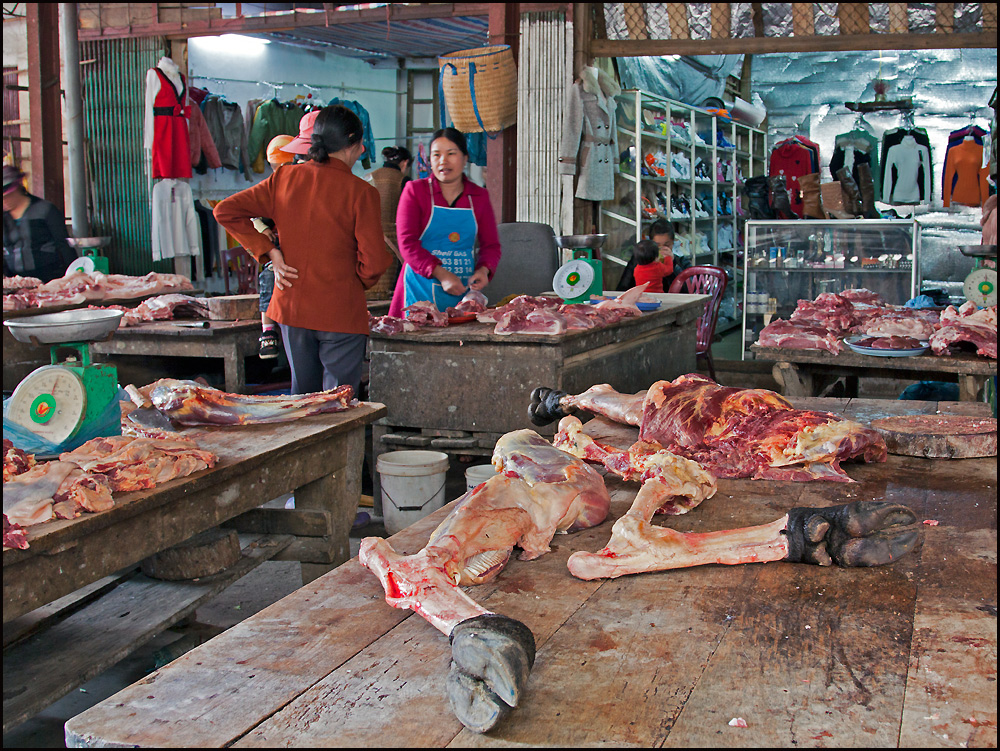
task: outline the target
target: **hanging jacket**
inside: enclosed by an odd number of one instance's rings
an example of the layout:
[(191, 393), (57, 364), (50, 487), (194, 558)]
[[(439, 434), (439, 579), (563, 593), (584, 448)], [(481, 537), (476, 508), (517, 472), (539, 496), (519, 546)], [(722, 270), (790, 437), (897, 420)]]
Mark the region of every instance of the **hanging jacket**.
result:
[[(204, 167), (215, 169), (222, 167), (222, 162), (208, 126), (200, 107), (196, 105), (190, 108), (190, 157), (192, 167), (198, 169), (204, 159)], [(203, 168), (200, 174), (204, 174)]]
[(248, 181), (252, 181), (249, 168), (250, 161), (247, 156), (247, 146), (242, 113), (239, 105), (227, 101), (216, 95), (211, 95), (204, 100), (203, 113), (211, 135), (217, 147), (223, 167), (242, 171)]
[(846, 167), (855, 181), (860, 184), (860, 178), (857, 170), (858, 165), (867, 163), (870, 167), (875, 193), (875, 200), (881, 200), (881, 184), (878, 157), (878, 141), (871, 133), (860, 129), (856, 129), (835, 137), (834, 149), (829, 167), (831, 175), (835, 176), (840, 169)]
[(801, 190), (798, 183), (798, 178), (803, 175), (815, 173), (818, 169), (818, 145), (803, 137), (798, 136), (779, 142), (771, 152), (769, 166), (769, 177), (784, 175), (792, 210), (800, 217), (804, 217), (804, 207)]
[(617, 129), (615, 121), (617, 97), (622, 91), (611, 76), (595, 67), (589, 66), (584, 68), (579, 79), (568, 89), (559, 154), (559, 170), (561, 175), (578, 175), (576, 197), (585, 200), (602, 201), (614, 199), (614, 177), (619, 160)]
[(988, 170), (982, 166), (983, 158), (983, 146), (975, 142), (971, 134), (968, 139), (949, 146), (946, 154), (942, 190), (943, 205), (948, 208), (953, 201), (960, 204), (979, 207), (989, 195), (989, 186), (987, 178)]
[[(279, 102), (276, 98), (261, 103), (255, 113), (253, 118), (247, 143), (247, 153), (252, 164), (262, 164), (260, 169), (254, 168), (254, 172), (263, 173), (266, 167), (266, 156), (265, 152), (267, 145), (276, 135), (297, 135), (299, 131), (299, 123), (305, 112), (297, 102)], [(263, 157), (263, 162), (257, 161)]]
[(366, 109), (359, 102), (352, 100), (342, 100), (338, 98), (334, 98), (329, 101), (328, 106), (338, 104), (343, 106), (355, 113), (361, 119), (363, 131), (362, 140), (365, 147), (365, 150), (360, 160), (364, 169), (369, 169), (372, 163), (371, 159), (376, 157), (376, 148), (369, 115)]

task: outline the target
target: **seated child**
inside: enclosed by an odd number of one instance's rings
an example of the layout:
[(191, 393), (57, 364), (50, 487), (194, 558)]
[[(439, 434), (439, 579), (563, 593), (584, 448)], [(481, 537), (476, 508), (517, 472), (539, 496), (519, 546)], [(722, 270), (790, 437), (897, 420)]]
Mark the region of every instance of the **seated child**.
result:
[(633, 254), (635, 260), (634, 277), (636, 286), (649, 282), (645, 292), (650, 293), (665, 293), (663, 279), (670, 276), (673, 272), (673, 259), (672, 255), (665, 256), (663, 261), (659, 260), (660, 256), (660, 249), (656, 242), (649, 240), (643, 240), (636, 244)]

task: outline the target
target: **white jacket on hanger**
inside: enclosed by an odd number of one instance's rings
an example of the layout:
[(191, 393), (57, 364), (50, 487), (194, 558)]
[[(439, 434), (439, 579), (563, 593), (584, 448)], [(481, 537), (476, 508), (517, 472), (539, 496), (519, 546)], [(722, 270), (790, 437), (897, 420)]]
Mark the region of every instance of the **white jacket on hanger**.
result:
[(153, 186), (151, 198), (152, 222), (152, 255), (154, 261), (183, 256), (199, 256), (202, 251), (200, 225), (194, 205), (191, 187), (187, 182), (176, 179), (162, 179)]
[(614, 174), (619, 160), (616, 122), (616, 98), (622, 91), (611, 76), (594, 66), (583, 68), (579, 79), (568, 89), (559, 156), (559, 170), (562, 175), (578, 175), (576, 198), (595, 201), (614, 199)]

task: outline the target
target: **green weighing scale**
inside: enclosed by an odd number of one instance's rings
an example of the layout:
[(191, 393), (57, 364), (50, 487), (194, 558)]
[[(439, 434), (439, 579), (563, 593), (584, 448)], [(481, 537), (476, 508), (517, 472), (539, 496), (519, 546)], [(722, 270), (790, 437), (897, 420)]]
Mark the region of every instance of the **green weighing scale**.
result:
[[(963, 284), (963, 291), (967, 299), (972, 302), (978, 307), (991, 307), (997, 305), (997, 295), (996, 244), (991, 245), (967, 245), (959, 246), (959, 250), (966, 256), (975, 259), (975, 265), (973, 269), (966, 277)], [(983, 259), (993, 259), (991, 263)]]
[[(106, 339), (120, 324), (123, 310), (76, 310), (5, 320), (5, 324), (16, 340), (38, 346), (50, 346), (51, 364), (38, 368), (26, 376), (13, 391), (7, 406), (6, 419), (50, 442), (70, 451), (72, 439), (101, 417), (118, 394), (117, 370), (113, 365), (92, 362), (88, 342)], [(60, 361), (62, 350), (71, 350), (75, 353)], [(120, 434), (120, 427), (116, 421), (116, 431), (107, 434)]]
[(571, 260), (562, 265), (556, 272), (553, 278), (553, 290), (568, 303), (589, 302), (591, 296), (603, 296), (603, 270), (600, 249), (607, 237), (604, 233), (589, 235), (567, 235), (555, 237), (557, 245), (560, 249), (569, 251)]
[(98, 252), (110, 244), (112, 236), (96, 236), (96, 237), (74, 238), (67, 238), (67, 242), (79, 253), (79, 257), (71, 263), (67, 270), (67, 274), (79, 271), (90, 273), (99, 272), (109, 274), (109, 260)]

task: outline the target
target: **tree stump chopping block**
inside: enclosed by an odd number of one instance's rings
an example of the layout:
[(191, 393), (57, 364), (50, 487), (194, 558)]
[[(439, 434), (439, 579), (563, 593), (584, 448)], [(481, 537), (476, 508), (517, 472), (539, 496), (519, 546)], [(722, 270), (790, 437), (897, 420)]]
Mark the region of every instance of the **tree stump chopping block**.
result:
[(141, 564), (142, 572), (148, 577), (161, 580), (174, 581), (196, 579), (218, 573), (236, 564), (241, 559), (241, 550), (238, 536), (235, 531), (214, 528), (196, 535), (181, 543), (144, 559)]
[(997, 420), (993, 418), (977, 418), (954, 415), (910, 415), (875, 419), (870, 425), (881, 434), (885, 440), (889, 453), (900, 455), (933, 458), (969, 458), (997, 456)]

